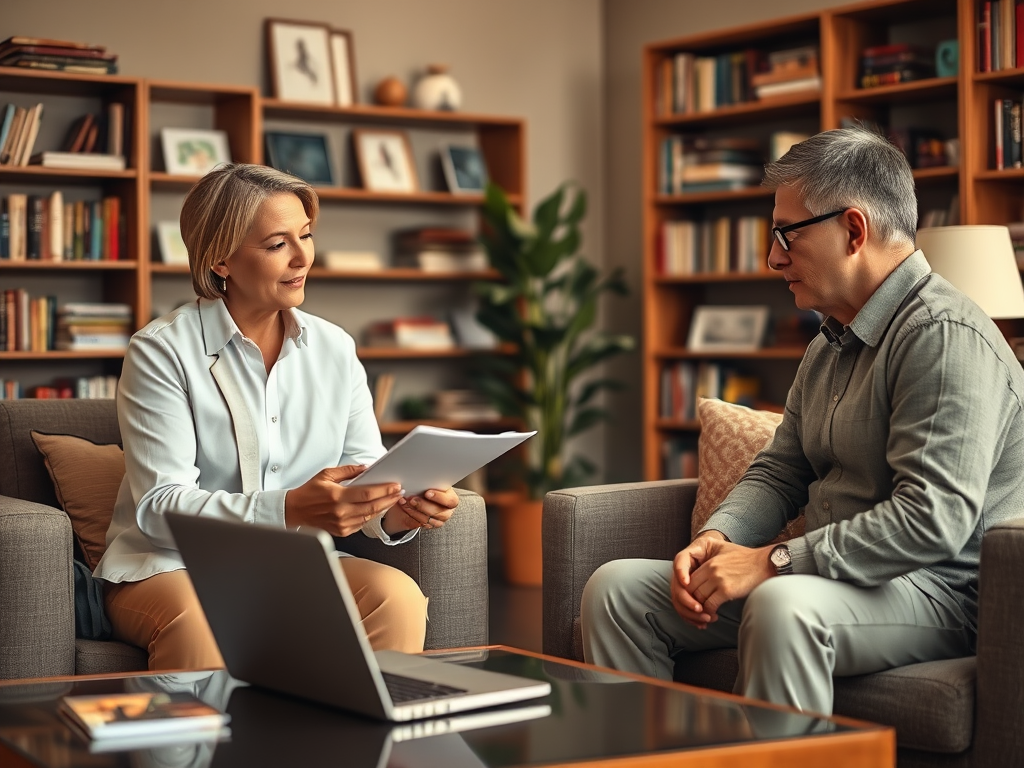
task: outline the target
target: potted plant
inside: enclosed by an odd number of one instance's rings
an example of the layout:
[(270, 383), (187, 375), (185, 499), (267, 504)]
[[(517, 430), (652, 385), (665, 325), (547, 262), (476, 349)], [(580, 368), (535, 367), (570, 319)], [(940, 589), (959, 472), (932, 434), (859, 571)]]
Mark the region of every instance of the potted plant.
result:
[[(567, 456), (567, 442), (609, 416), (594, 400), (601, 391), (622, 388), (617, 381), (595, 376), (602, 361), (634, 348), (634, 338), (594, 331), (599, 297), (606, 292), (624, 295), (628, 291), (620, 268), (603, 277), (579, 252), (581, 240), (579, 225), (586, 212), (586, 193), (574, 185), (564, 184), (537, 205), (529, 222), (520, 216), (499, 187), (490, 183), (486, 191), (482, 240), (491, 264), (503, 280), (476, 285), (481, 304), (476, 318), (500, 340), (515, 350), (511, 355), (490, 358), (481, 373), (479, 385), (505, 415), (516, 417), (538, 434), (526, 443), (522, 483), (525, 509), (504, 508), (511, 517), (502, 526), (508, 580), (519, 583), (540, 583), (540, 518), (543, 495), (548, 491), (583, 484), (596, 468), (582, 455)], [(520, 569), (511, 539), (523, 535), (527, 540), (521, 545), (529, 563)]]

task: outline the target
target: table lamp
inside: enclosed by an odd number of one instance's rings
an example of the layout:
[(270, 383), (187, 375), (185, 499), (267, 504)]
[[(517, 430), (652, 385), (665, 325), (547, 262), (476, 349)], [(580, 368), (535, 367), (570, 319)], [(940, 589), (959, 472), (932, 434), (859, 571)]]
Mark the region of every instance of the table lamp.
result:
[(917, 246), (922, 250), (932, 269), (973, 300), (992, 318), (1024, 318), (1024, 289), (1007, 226), (992, 225), (961, 225), (919, 229), (917, 233)]

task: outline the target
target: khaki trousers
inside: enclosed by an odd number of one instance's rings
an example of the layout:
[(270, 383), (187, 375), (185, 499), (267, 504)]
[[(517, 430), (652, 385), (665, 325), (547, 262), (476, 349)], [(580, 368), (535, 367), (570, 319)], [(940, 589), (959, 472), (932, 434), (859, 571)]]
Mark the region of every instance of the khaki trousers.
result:
[[(185, 569), (158, 574), (141, 581), (107, 584), (105, 588), (105, 608), (116, 639), (148, 650), (150, 671), (163, 670), (220, 668), (225, 666), (188, 575)], [(395, 650), (412, 653), (423, 651), (427, 619), (426, 599), (413, 579), (400, 570), (370, 560), (344, 556), (340, 561), (355, 598), (370, 643), (374, 650)]]
[(972, 632), (960, 617), (918, 589), (906, 576), (876, 587), (866, 588), (813, 575), (789, 575), (769, 579), (755, 588), (747, 598), (723, 604), (717, 620), (701, 631), (683, 621), (671, 604), (672, 561), (614, 560), (600, 567), (587, 582), (582, 596), (581, 619), (585, 660), (591, 663), (668, 680), (672, 680), (675, 657), (683, 653), (728, 648), (738, 648), (739, 672), (734, 693), (808, 711), (831, 714), (833, 703), (833, 677), (866, 674), (908, 664), (972, 655)]

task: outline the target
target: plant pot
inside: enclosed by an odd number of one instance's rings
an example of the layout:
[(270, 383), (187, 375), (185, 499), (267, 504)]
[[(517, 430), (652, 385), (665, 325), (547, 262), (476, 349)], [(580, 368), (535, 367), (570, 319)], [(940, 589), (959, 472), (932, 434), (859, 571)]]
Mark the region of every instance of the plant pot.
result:
[(524, 586), (542, 586), (542, 539), (541, 535), (543, 500), (534, 500), (523, 498), (516, 502), (500, 507), (499, 514), (505, 577), (507, 583)]

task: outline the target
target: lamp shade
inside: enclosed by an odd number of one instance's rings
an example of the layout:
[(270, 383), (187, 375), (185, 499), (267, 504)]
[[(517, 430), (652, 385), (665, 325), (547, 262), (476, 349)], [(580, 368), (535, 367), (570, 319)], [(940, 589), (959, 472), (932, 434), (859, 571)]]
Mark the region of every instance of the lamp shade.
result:
[(934, 271), (972, 299), (992, 318), (1024, 318), (1024, 289), (1007, 226), (990, 225), (962, 225), (919, 229), (916, 242)]

